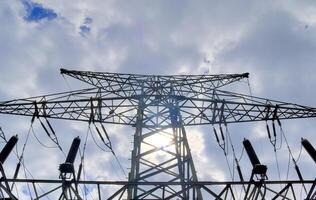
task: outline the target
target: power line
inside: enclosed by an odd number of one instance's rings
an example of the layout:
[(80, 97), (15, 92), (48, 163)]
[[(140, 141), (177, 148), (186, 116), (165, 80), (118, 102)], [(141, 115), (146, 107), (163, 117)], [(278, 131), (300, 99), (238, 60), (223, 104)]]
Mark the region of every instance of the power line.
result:
[[(190, 197), (201, 200), (205, 194), (217, 194), (221, 198), (230, 191), (232, 196), (236, 192), (234, 184), (248, 187), (242, 194), (256, 199), (256, 195), (264, 197), (268, 191), (266, 186), (269, 182), (265, 180), (267, 167), (263, 165), (254, 166), (250, 182), (244, 181), (235, 181), (235, 169), (242, 157), (244, 148), (238, 160), (231, 136), (227, 128), (227, 124), (255, 121), (265, 121), (269, 131), (268, 121), (272, 121), (273, 132), (267, 134), (274, 149), (277, 165), (278, 165), (277, 151), (282, 148), (283, 138), (299, 175), (299, 170), (279, 121), (285, 119), (316, 117), (316, 110), (309, 107), (257, 97), (253, 96), (248, 78), (247, 80), (250, 95), (246, 95), (222, 90), (226, 86), (249, 77), (249, 73), (239, 74), (195, 75), (172, 75), (165, 76), (78, 71), (61, 69), (62, 74), (78, 79), (93, 86), (93, 88), (84, 89), (23, 99), (8, 101), (0, 104), (0, 113), (24, 115), (38, 118), (47, 135), (59, 148), (63, 152), (56, 134), (48, 119), (49, 118), (89, 122), (87, 134), (91, 134), (94, 145), (103, 151), (112, 153), (122, 172), (126, 175), (124, 168), (114, 151), (109, 136), (104, 128), (103, 123), (133, 126), (135, 130), (130, 171), (127, 184), (114, 194), (113, 198), (121, 195), (129, 199), (147, 198), (162, 199), (171, 199), (175, 198), (186, 199)], [(206, 125), (213, 125), (214, 134), (219, 146), (223, 150), (231, 178), (234, 182), (226, 184), (221, 195), (204, 184), (196, 185), (193, 183), (201, 183), (198, 178), (193, 161), (185, 127), (189, 126)], [(164, 131), (170, 133), (170, 142), (157, 147), (151, 138)], [(83, 183), (87, 183), (85, 177), (84, 152), (82, 152), (81, 161), (84, 179)], [(166, 181), (163, 186), (161, 182), (150, 185), (157, 175)], [(275, 127), (275, 119), (279, 125), (281, 134), (277, 134)], [(304, 185), (305, 181), (300, 174), (299, 183)], [(223, 123), (227, 129), (225, 135), (222, 129)], [(90, 126), (92, 122), (96, 132), (92, 131)], [(218, 133), (214, 127), (215, 124), (219, 124)], [(285, 195), (278, 190), (275, 195)], [(232, 166), (229, 157), (232, 150)], [(33, 130), (34, 138), (39, 139)], [(176, 187), (171, 187), (172, 184), (180, 184)], [(260, 174), (257, 170), (266, 171)], [(260, 180), (253, 179), (254, 175)], [(146, 188), (142, 183), (148, 184)], [(286, 183), (281, 181), (276, 183)]]

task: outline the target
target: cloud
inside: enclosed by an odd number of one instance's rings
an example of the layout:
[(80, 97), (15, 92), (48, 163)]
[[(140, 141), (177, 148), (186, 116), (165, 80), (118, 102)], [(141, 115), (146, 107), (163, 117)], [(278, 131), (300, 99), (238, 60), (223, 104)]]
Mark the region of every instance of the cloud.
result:
[[(274, 2), (246, 1), (223, 2), (215, 1), (170, 1), (136, 1), (131, 4), (121, 1), (105, 0), (81, 1), (73, 2), (60, 0), (54, 1), (35, 1), (0, 1), (0, 19), (2, 26), (0, 33), (0, 58), (1, 62), (0, 81), (0, 94), (2, 100), (32, 96), (68, 90), (67, 84), (59, 72), (60, 67), (84, 70), (148, 74), (200, 74), (209, 70), (212, 73), (233, 73), (250, 72), (251, 87), (255, 95), (313, 106), (315, 97), (313, 91), (316, 86), (314, 62), (316, 49), (315, 26), (315, 5), (307, 2), (283, 1)], [(206, 180), (221, 180), (230, 178), (223, 152), (218, 146), (212, 133), (212, 127), (205, 126), (197, 130), (187, 131), (190, 136), (191, 146), (199, 176)], [(271, 178), (277, 177), (272, 147), (267, 139), (264, 122), (260, 124), (247, 124), (229, 125), (232, 139), (236, 148), (236, 152), (239, 157), (242, 151), (242, 141), (244, 137), (251, 139), (262, 162), (268, 165), (268, 172)], [(27, 164), (37, 177), (58, 178), (58, 165), (64, 161), (62, 153), (54, 150), (47, 158), (47, 150), (39, 145), (33, 136), (31, 142), (35, 149), (28, 149)], [(90, 138), (87, 153), (87, 177), (100, 180), (123, 177), (114, 158), (98, 149)], [(303, 135), (316, 145), (313, 120), (294, 120), (282, 123), (295, 157), (300, 153), (300, 137)], [(112, 139), (113, 145), (125, 169), (130, 166), (130, 151), (134, 129), (108, 125), (106, 127)], [(52, 121), (63, 146), (67, 151), (73, 138), (80, 135), (83, 141), (88, 125), (69, 122)], [(19, 144), (21, 150), (31, 119), (17, 118), (1, 115), (1, 125), (9, 136), (17, 132), (21, 137)], [(300, 163), (304, 173), (304, 177), (315, 178), (308, 155), (303, 151)], [(287, 170), (287, 149), (284, 145), (279, 153), (281, 168)], [(251, 170), (250, 162), (244, 154), (241, 161), (242, 170), (247, 176)], [(47, 145), (51, 142), (41, 128), (37, 124), (37, 134)], [(66, 78), (72, 90), (87, 86), (76, 81)], [(11, 175), (17, 160), (12, 159), (7, 168)], [(236, 90), (247, 85), (242, 82), (238, 82), (229, 90)], [(55, 173), (45, 174), (41, 168), (46, 168)], [(40, 162), (49, 159), (54, 164)], [(291, 177), (296, 178), (295, 172), (291, 171)], [(230, 161), (232, 157), (231, 151), (229, 157)]]
[[(220, 63), (224, 66), (233, 66), (244, 69), (251, 72), (250, 75), (256, 79), (259, 93), (264, 92), (277, 99), (284, 100), (282, 96), (287, 96), (287, 101), (292, 101), (301, 102), (306, 101), (311, 104), (312, 96), (302, 98), (303, 94), (308, 95), (310, 90), (315, 83), (315, 78), (311, 76), (313, 69), (310, 64), (315, 62), (315, 56), (316, 46), (313, 26), (308, 31), (304, 25), (290, 13), (283, 11), (273, 11), (263, 15), (255, 21), (256, 25), (249, 29), (238, 42), (221, 52), (217, 57)], [(268, 83), (272, 83), (276, 90), (271, 90), (272, 85)], [(292, 93), (294, 87), (298, 93)]]

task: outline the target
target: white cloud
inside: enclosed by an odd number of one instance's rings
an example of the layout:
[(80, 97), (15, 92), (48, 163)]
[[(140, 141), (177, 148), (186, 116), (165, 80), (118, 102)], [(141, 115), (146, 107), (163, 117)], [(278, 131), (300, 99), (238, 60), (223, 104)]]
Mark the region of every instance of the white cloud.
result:
[[(316, 84), (314, 64), (316, 48), (315, 25), (315, 5), (310, 2), (281, 1), (277, 2), (243, 1), (230, 2), (204, 1), (195, 2), (183, 1), (168, 2), (164, 1), (136, 1), (132, 3), (111, 0), (103, 1), (79, 1), (75, 3), (68, 1), (38, 1), (43, 6), (54, 10), (59, 16), (55, 19), (29, 23), (24, 20), (25, 11), (20, 1), (0, 1), (0, 19), (2, 27), (0, 33), (0, 92), (2, 100), (38, 95), (67, 90), (66, 84), (58, 74), (60, 67), (87, 70), (132, 73), (157, 74), (193, 74), (204, 73), (209, 68), (212, 73), (231, 73), (250, 72), (252, 87), (254, 94), (297, 103), (315, 106), (313, 90)], [(228, 171), (224, 169), (225, 161), (212, 136), (207, 133), (207, 128), (188, 131), (192, 151), (198, 173), (202, 178), (218, 180), (229, 179)], [(241, 148), (242, 137), (248, 137), (264, 147), (257, 152), (265, 163), (273, 164), (274, 158), (266, 153), (272, 149), (267, 140), (264, 123), (245, 128), (233, 127), (235, 145)], [(100, 153), (90, 140), (91, 148), (87, 154), (89, 177), (94, 178), (92, 171), (102, 178), (110, 178), (115, 171), (108, 161), (112, 162), (114, 167), (118, 167), (113, 157)], [(123, 163), (124, 167), (128, 167), (130, 163), (127, 159), (130, 155), (132, 129), (113, 127), (107, 127), (113, 140), (114, 147)], [(298, 155), (299, 143), (301, 135), (306, 136), (316, 146), (316, 142), (313, 132), (314, 127), (312, 121), (302, 123), (294, 120), (285, 125), (294, 155)], [(55, 125), (63, 141), (63, 145), (67, 150), (73, 136), (86, 133), (86, 125), (76, 125), (68, 123)], [(63, 156), (58, 154), (50, 158), (55, 165), (41, 164), (32, 149), (30, 167), (40, 173), (36, 175), (46, 176), (38, 170), (44, 166), (51, 171), (63, 161)], [(1, 125), (10, 132), (17, 130), (24, 134), (28, 127), (22, 119), (8, 118), (1, 116)], [(314, 177), (307, 154), (304, 153), (301, 161), (307, 177)], [(90, 32), (83, 37), (80, 33), (80, 28), (88, 17), (93, 21), (89, 24)], [(247, 157), (243, 161), (245, 171), (249, 169)], [(272, 167), (269, 170), (273, 178), (277, 171)], [(49, 141), (42, 131), (39, 135), (48, 143)], [(37, 152), (41, 157), (45, 157), (45, 150)], [(73, 88), (80, 87), (79, 83), (74, 82)], [(282, 156), (281, 161), (287, 160)]]

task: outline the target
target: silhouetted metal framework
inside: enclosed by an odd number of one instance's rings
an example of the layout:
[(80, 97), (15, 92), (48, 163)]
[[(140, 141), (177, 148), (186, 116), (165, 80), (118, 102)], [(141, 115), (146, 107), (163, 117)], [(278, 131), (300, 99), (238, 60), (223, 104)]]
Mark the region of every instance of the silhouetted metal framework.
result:
[[(316, 117), (316, 112), (315, 108), (225, 91), (220, 88), (248, 77), (248, 73), (240, 74), (198, 75), (185, 75), (165, 76), (124, 74), (67, 70), (61, 68), (61, 73), (75, 78), (90, 84), (92, 88), (8, 101), (0, 103), (0, 113), (6, 114), (23, 115), (41, 118), (50, 118), (127, 125), (135, 127), (134, 144), (132, 154), (131, 169), (128, 182), (84, 182), (77, 179), (76, 184), (94, 184), (98, 187), (111, 184), (122, 186), (108, 199), (204, 199), (225, 199), (229, 198), (238, 199), (236, 192), (232, 189), (232, 185), (241, 187), (240, 195), (247, 199), (264, 197), (268, 193), (273, 194), (275, 198), (291, 199), (297, 195), (293, 188), (297, 184), (305, 184), (309, 191), (309, 197), (314, 195), (315, 181), (280, 181), (287, 185), (281, 190), (271, 189), (269, 185), (280, 184), (280, 182), (261, 180), (257, 181), (253, 180), (237, 182), (199, 182), (196, 173), (187, 139), (186, 126), (209, 124), (224, 124), (257, 121), (275, 120)], [(53, 180), (8, 180), (17, 182), (48, 183), (61, 183)], [(155, 143), (157, 136), (165, 141), (165, 146), (160, 146)], [(161, 159), (152, 159), (159, 155)]]
[[(166, 188), (183, 186), (189, 189), (196, 188), (200, 189), (204, 199), (214, 199), (218, 200), (235, 199), (271, 199), (275, 200), (296, 199), (315, 199), (316, 185), (314, 180), (309, 180), (299, 181), (295, 180), (279, 181), (237, 181), (215, 182), (210, 181), (188, 182), (178, 183), (180, 182), (161, 182), (157, 181), (153, 182), (139, 182), (113, 181), (70, 181), (64, 182), (60, 180), (32, 179), (7, 179), (8, 184), (13, 182), (18, 185), (28, 183), (32, 186), (32, 193), (35, 199), (45, 199), (50, 194), (57, 193), (58, 195), (62, 193), (62, 184), (73, 185), (83, 188), (89, 186), (93, 188), (96, 188), (98, 200), (105, 199), (127, 199), (123, 197), (131, 187), (139, 186), (152, 188), (159, 187), (160, 191), (159, 198), (154, 198), (146, 196), (140, 197), (137, 199), (163, 199), (167, 200), (172, 199), (178, 199), (177, 194), (169, 194)], [(103, 192), (110, 186), (119, 188), (116, 193)], [(307, 195), (302, 196), (301, 189), (303, 183), (307, 189)], [(50, 188), (48, 191), (42, 192), (39, 187), (39, 183), (41, 187), (47, 188), (46, 185)], [(253, 189), (246, 192), (242, 189), (249, 186), (253, 187)], [(77, 197), (71, 199), (81, 199)], [(282, 188), (279, 187), (281, 183)]]

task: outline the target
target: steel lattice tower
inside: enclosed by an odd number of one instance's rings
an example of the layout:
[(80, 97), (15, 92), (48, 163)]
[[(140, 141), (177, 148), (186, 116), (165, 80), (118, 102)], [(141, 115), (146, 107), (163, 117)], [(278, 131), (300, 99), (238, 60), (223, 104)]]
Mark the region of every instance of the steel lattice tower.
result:
[[(179, 107), (184, 97), (198, 96), (203, 93), (213, 90), (248, 76), (248, 74), (191, 76), (159, 76), (131, 75), (85, 72), (79, 72), (69, 71), (62, 69), (62, 73), (69, 75), (91, 84), (102, 90), (108, 90), (118, 86), (125, 90), (113, 89), (116, 93), (122, 92), (117, 96), (125, 96), (128, 92), (137, 102), (135, 120), (135, 125), (134, 144), (131, 159), (131, 170), (129, 174), (129, 182), (145, 182), (160, 181), (185, 183), (198, 181), (188, 142)], [(192, 188), (183, 185), (179, 186), (162, 188), (159, 186), (136, 186), (128, 188), (128, 199), (152, 198), (179, 197), (185, 199), (202, 199), (202, 195), (200, 190), (197, 186)], [(156, 146), (157, 140), (164, 138), (165, 145)], [(157, 156), (159, 160), (156, 160)]]
[[(222, 90), (222, 87), (248, 77), (248, 73), (240, 74), (196, 75), (184, 75), (166, 76), (126, 74), (80, 71), (61, 69), (61, 73), (75, 78), (92, 85), (92, 88), (23, 99), (8, 101), (0, 103), (0, 113), (31, 116), (35, 118), (51, 118), (91, 122), (95, 122), (133, 126), (135, 130), (130, 172), (127, 183), (116, 183), (123, 186), (108, 199), (121, 198), (124, 194), (129, 199), (204, 199), (202, 190), (217, 199), (221, 199), (223, 194), (229, 194), (234, 195), (230, 185), (253, 185), (254, 189), (249, 188), (246, 195), (261, 196), (259, 183), (243, 181), (239, 182), (221, 183), (225, 186), (219, 194), (207, 187), (214, 183), (199, 183), (192, 158), (186, 132), (185, 127), (190, 126), (210, 124), (223, 124), (257, 121), (270, 121), (286, 119), (316, 117), (316, 112), (315, 108), (230, 92)], [(163, 140), (164, 144), (157, 145), (156, 139)], [(280, 195), (291, 186), (287, 186), (279, 192)], [(84, 183), (79, 180), (72, 180), (75, 184)], [(315, 185), (315, 181), (304, 182)], [(302, 180), (290, 184), (303, 183)], [(310, 194), (315, 189), (311, 185)], [(94, 182), (90, 184), (102, 184)]]

